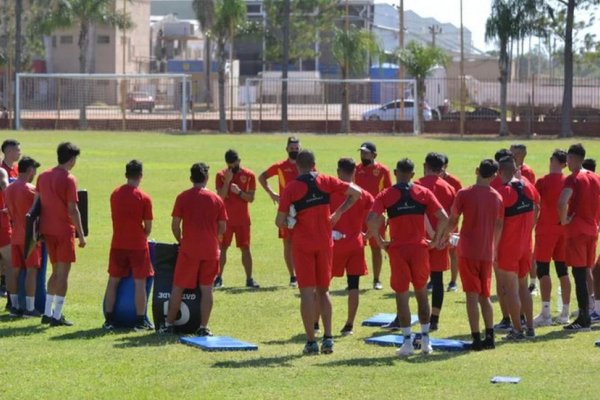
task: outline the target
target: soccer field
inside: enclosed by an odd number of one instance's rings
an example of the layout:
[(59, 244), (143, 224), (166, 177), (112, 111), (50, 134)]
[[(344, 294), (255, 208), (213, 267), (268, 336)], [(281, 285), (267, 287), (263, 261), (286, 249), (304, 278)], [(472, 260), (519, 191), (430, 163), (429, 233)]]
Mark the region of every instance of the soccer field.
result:
[[(276, 207), (259, 186), (255, 202), (251, 205), (254, 276), (262, 288), (246, 291), (238, 250), (231, 247), (224, 277), (224, 288), (216, 291), (210, 326), (215, 334), (235, 337), (259, 345), (258, 351), (208, 353), (178, 343), (178, 337), (125, 331), (106, 333), (101, 329), (103, 319), (101, 305), (107, 278), (107, 264), (111, 233), (109, 197), (113, 189), (124, 182), (124, 164), (135, 157), (145, 163), (142, 187), (153, 199), (155, 217), (152, 236), (158, 242), (173, 243), (170, 214), (177, 193), (190, 187), (189, 168), (193, 162), (203, 161), (211, 165), (209, 187), (213, 190), (215, 173), (225, 166), (223, 155), (229, 147), (238, 150), (244, 166), (259, 174), (272, 163), (285, 157), (285, 135), (191, 135), (120, 132), (2, 132), (2, 140), (12, 136), (21, 142), (22, 154), (32, 156), (42, 163), (40, 171), (56, 165), (55, 148), (60, 141), (73, 141), (83, 150), (73, 171), (80, 188), (89, 190), (90, 230), (87, 248), (78, 250), (78, 260), (72, 269), (64, 313), (76, 324), (72, 327), (42, 327), (38, 320), (10, 319), (5, 311), (0, 312), (0, 399), (32, 398), (57, 399), (125, 398), (129, 399), (316, 398), (520, 398), (533, 399), (593, 397), (600, 391), (597, 366), (600, 350), (593, 345), (600, 337), (599, 328), (589, 333), (566, 333), (559, 327), (537, 328), (537, 339), (523, 343), (502, 343), (498, 336), (496, 351), (470, 352), (438, 352), (426, 357), (418, 354), (407, 359), (397, 359), (393, 348), (364, 344), (364, 339), (384, 331), (360, 326), (360, 321), (375, 314), (395, 312), (395, 301), (389, 285), (389, 263), (384, 259), (382, 291), (372, 290), (370, 276), (361, 281), (361, 300), (353, 336), (338, 336), (346, 317), (345, 278), (332, 280), (334, 354), (303, 358), (301, 354), (305, 339), (300, 317), (298, 291), (288, 287), (288, 278), (274, 222)], [(425, 154), (430, 151), (446, 152), (450, 159), (449, 170), (469, 186), (475, 181), (474, 170), (482, 158), (491, 158), (498, 148), (509, 146), (512, 141), (488, 138), (460, 140), (446, 137), (364, 136), (335, 136), (301, 135), (302, 146), (315, 151), (318, 171), (335, 175), (337, 158), (347, 155), (359, 160), (358, 146), (367, 139), (375, 143), (379, 151), (378, 160), (392, 168), (398, 159), (409, 156), (415, 163), (420, 177)], [(439, 331), (431, 336), (470, 340), (463, 292), (446, 293)], [(580, 140), (526, 140), (529, 154), (526, 161), (540, 177), (546, 173), (550, 152)], [(521, 376), (521, 384), (493, 385), (489, 380), (496, 375)], [(584, 140), (589, 157), (600, 158), (600, 140)], [(552, 307), (554, 315), (557, 278), (551, 271), (554, 288)], [(540, 310), (540, 297), (534, 297), (534, 314)], [(495, 303), (495, 322), (499, 321), (499, 306)], [(570, 309), (576, 309), (574, 289)], [(416, 302), (411, 298), (411, 310), (416, 313)]]

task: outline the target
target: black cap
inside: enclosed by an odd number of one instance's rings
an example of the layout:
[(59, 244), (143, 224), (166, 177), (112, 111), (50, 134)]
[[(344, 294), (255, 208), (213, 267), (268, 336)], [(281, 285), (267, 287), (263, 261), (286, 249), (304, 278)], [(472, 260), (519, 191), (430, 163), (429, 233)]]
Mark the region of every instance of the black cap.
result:
[(367, 151), (372, 153), (376, 153), (377, 152), (375, 144), (374, 144), (371, 142), (366, 142), (362, 143), (359, 149), (359, 150), (363, 151)]
[(289, 146), (291, 144), (299, 144), (300, 142), (299, 138), (298, 138), (295, 136), (289, 136), (287, 140), (287, 145)]
[(229, 149), (225, 154), (225, 159), (226, 163), (231, 164), (239, 160), (239, 156), (237, 152), (235, 150), (231, 149)]

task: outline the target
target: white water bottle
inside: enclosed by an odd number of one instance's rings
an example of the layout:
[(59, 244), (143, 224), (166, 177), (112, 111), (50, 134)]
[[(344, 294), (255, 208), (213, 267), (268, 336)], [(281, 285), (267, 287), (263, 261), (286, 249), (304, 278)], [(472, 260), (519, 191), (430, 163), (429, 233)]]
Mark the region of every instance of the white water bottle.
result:
[(557, 291), (556, 307), (558, 313), (561, 313), (563, 308), (562, 295), (562, 289), (559, 283)]
[(293, 229), (296, 223), (296, 218), (295, 218), (297, 213), (296, 212), (294, 204), (290, 205), (288, 215), (286, 220), (288, 229)]
[(341, 232), (334, 230), (332, 232), (332, 239), (335, 241), (337, 241), (345, 238), (347, 236)]

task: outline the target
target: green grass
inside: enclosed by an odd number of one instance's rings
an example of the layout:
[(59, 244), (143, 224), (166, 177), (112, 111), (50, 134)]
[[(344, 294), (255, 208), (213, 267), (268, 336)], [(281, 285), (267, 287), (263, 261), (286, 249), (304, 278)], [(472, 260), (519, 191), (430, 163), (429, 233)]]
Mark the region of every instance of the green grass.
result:
[[(258, 352), (208, 353), (176, 343), (178, 339), (134, 332), (102, 333), (101, 303), (107, 277), (106, 270), (111, 231), (108, 197), (115, 186), (123, 182), (124, 164), (134, 157), (144, 161), (145, 176), (141, 187), (153, 197), (155, 220), (152, 237), (161, 242), (171, 242), (170, 213), (176, 194), (189, 187), (189, 166), (198, 160), (211, 164), (211, 187), (214, 187), (214, 175), (224, 164), (222, 156), (230, 146), (239, 150), (244, 165), (258, 173), (284, 156), (285, 137), (273, 135), (173, 135), (154, 133), (86, 132), (3, 132), (4, 137), (13, 136), (22, 142), (23, 153), (41, 161), (44, 168), (54, 165), (56, 144), (67, 139), (81, 146), (83, 152), (74, 171), (80, 186), (90, 192), (90, 234), (87, 248), (78, 251), (78, 261), (73, 267), (65, 310), (76, 325), (70, 328), (46, 328), (31, 320), (10, 321), (4, 312), (0, 316), (0, 397), (4, 399), (23, 398), (132, 398), (354, 398), (541, 398), (581, 397), (600, 390), (596, 366), (600, 351), (593, 345), (600, 332), (567, 334), (557, 327), (539, 329), (535, 343), (499, 344), (495, 351), (476, 353), (436, 353), (428, 357), (415, 356), (405, 360), (396, 359), (393, 349), (363, 344), (363, 340), (380, 330), (357, 326), (352, 337), (336, 338), (335, 354), (307, 358), (300, 355), (304, 342), (297, 292), (287, 287), (287, 275), (274, 225), (275, 207), (260, 188), (251, 207), (255, 277), (262, 286), (258, 292), (245, 291), (238, 250), (232, 248), (224, 279), (226, 288), (217, 292), (210, 326), (216, 332), (259, 344)], [(401, 157), (410, 157), (420, 166), (426, 152), (439, 150), (450, 155), (450, 170), (468, 184), (474, 182), (474, 170), (480, 159), (491, 156), (500, 146), (509, 146), (509, 141), (482, 139), (459, 140), (443, 137), (416, 138), (369, 135), (379, 148), (379, 161), (391, 166)], [(315, 150), (319, 171), (332, 174), (339, 156), (358, 156), (357, 148), (368, 136), (329, 136), (301, 135), (303, 146)], [(439, 332), (434, 336), (469, 338), (463, 293), (447, 293)], [(394, 312), (394, 299), (388, 283), (389, 267), (385, 260), (383, 278), (386, 288), (382, 291), (369, 290), (369, 278), (365, 278), (357, 322), (378, 312)], [(540, 177), (547, 169), (547, 161), (553, 148), (568, 146), (568, 141), (536, 140), (527, 142), (530, 151), (527, 161)], [(346, 314), (345, 279), (332, 281), (335, 332), (342, 328)], [(523, 377), (520, 385), (493, 385), (488, 382), (493, 375), (514, 375)], [(584, 140), (590, 156), (600, 155), (600, 141)], [(540, 310), (539, 297), (535, 297), (535, 311)]]

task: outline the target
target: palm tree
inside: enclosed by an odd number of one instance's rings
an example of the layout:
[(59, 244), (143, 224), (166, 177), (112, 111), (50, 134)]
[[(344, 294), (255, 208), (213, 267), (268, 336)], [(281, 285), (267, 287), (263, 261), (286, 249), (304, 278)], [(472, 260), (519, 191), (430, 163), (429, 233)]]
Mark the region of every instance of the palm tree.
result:
[(511, 41), (521, 39), (534, 30), (536, 26), (534, 22), (537, 13), (536, 7), (542, 0), (493, 0), (491, 9), (491, 13), (486, 22), (485, 38), (487, 42), (494, 40), (498, 40), (500, 53), (499, 58), (499, 64), (501, 91), (500, 96), (501, 120), (499, 134), (501, 136), (508, 136), (507, 113), (507, 95), (509, 64), (509, 58), (508, 47)]
[(230, 44), (230, 57), (233, 47), (233, 40), (236, 32), (245, 21), (246, 17), (246, 5), (244, 0), (216, 0), (215, 9), (215, 18), (212, 33), (217, 43), (218, 65), (219, 101), (219, 132), (227, 132), (225, 108), (225, 64), (226, 60), (225, 47), (228, 41)]
[(347, 134), (350, 130), (349, 101), (349, 86), (346, 80), (352, 75), (357, 75), (363, 72), (371, 55), (380, 53), (380, 48), (374, 35), (371, 31), (364, 29), (357, 29), (353, 27), (345, 30), (335, 28), (334, 33), (332, 51), (334, 57), (340, 66), (343, 81), (342, 86), (341, 122), (340, 131)]
[(211, 78), (211, 60), (212, 40), (211, 30), (213, 26), (215, 17), (215, 7), (214, 0), (193, 0), (192, 6), (205, 37), (204, 44), (205, 77), (206, 94), (205, 99), (208, 108), (211, 108), (212, 101)]
[(416, 109), (420, 130), (423, 126), (423, 106), (425, 99), (425, 95), (426, 89), (425, 84), (425, 80), (430, 70), (437, 65), (446, 66), (450, 58), (440, 47), (425, 46), (415, 41), (410, 41), (404, 49), (397, 50), (398, 62), (406, 68), (406, 72), (416, 80), (417, 102), (417, 107)]

